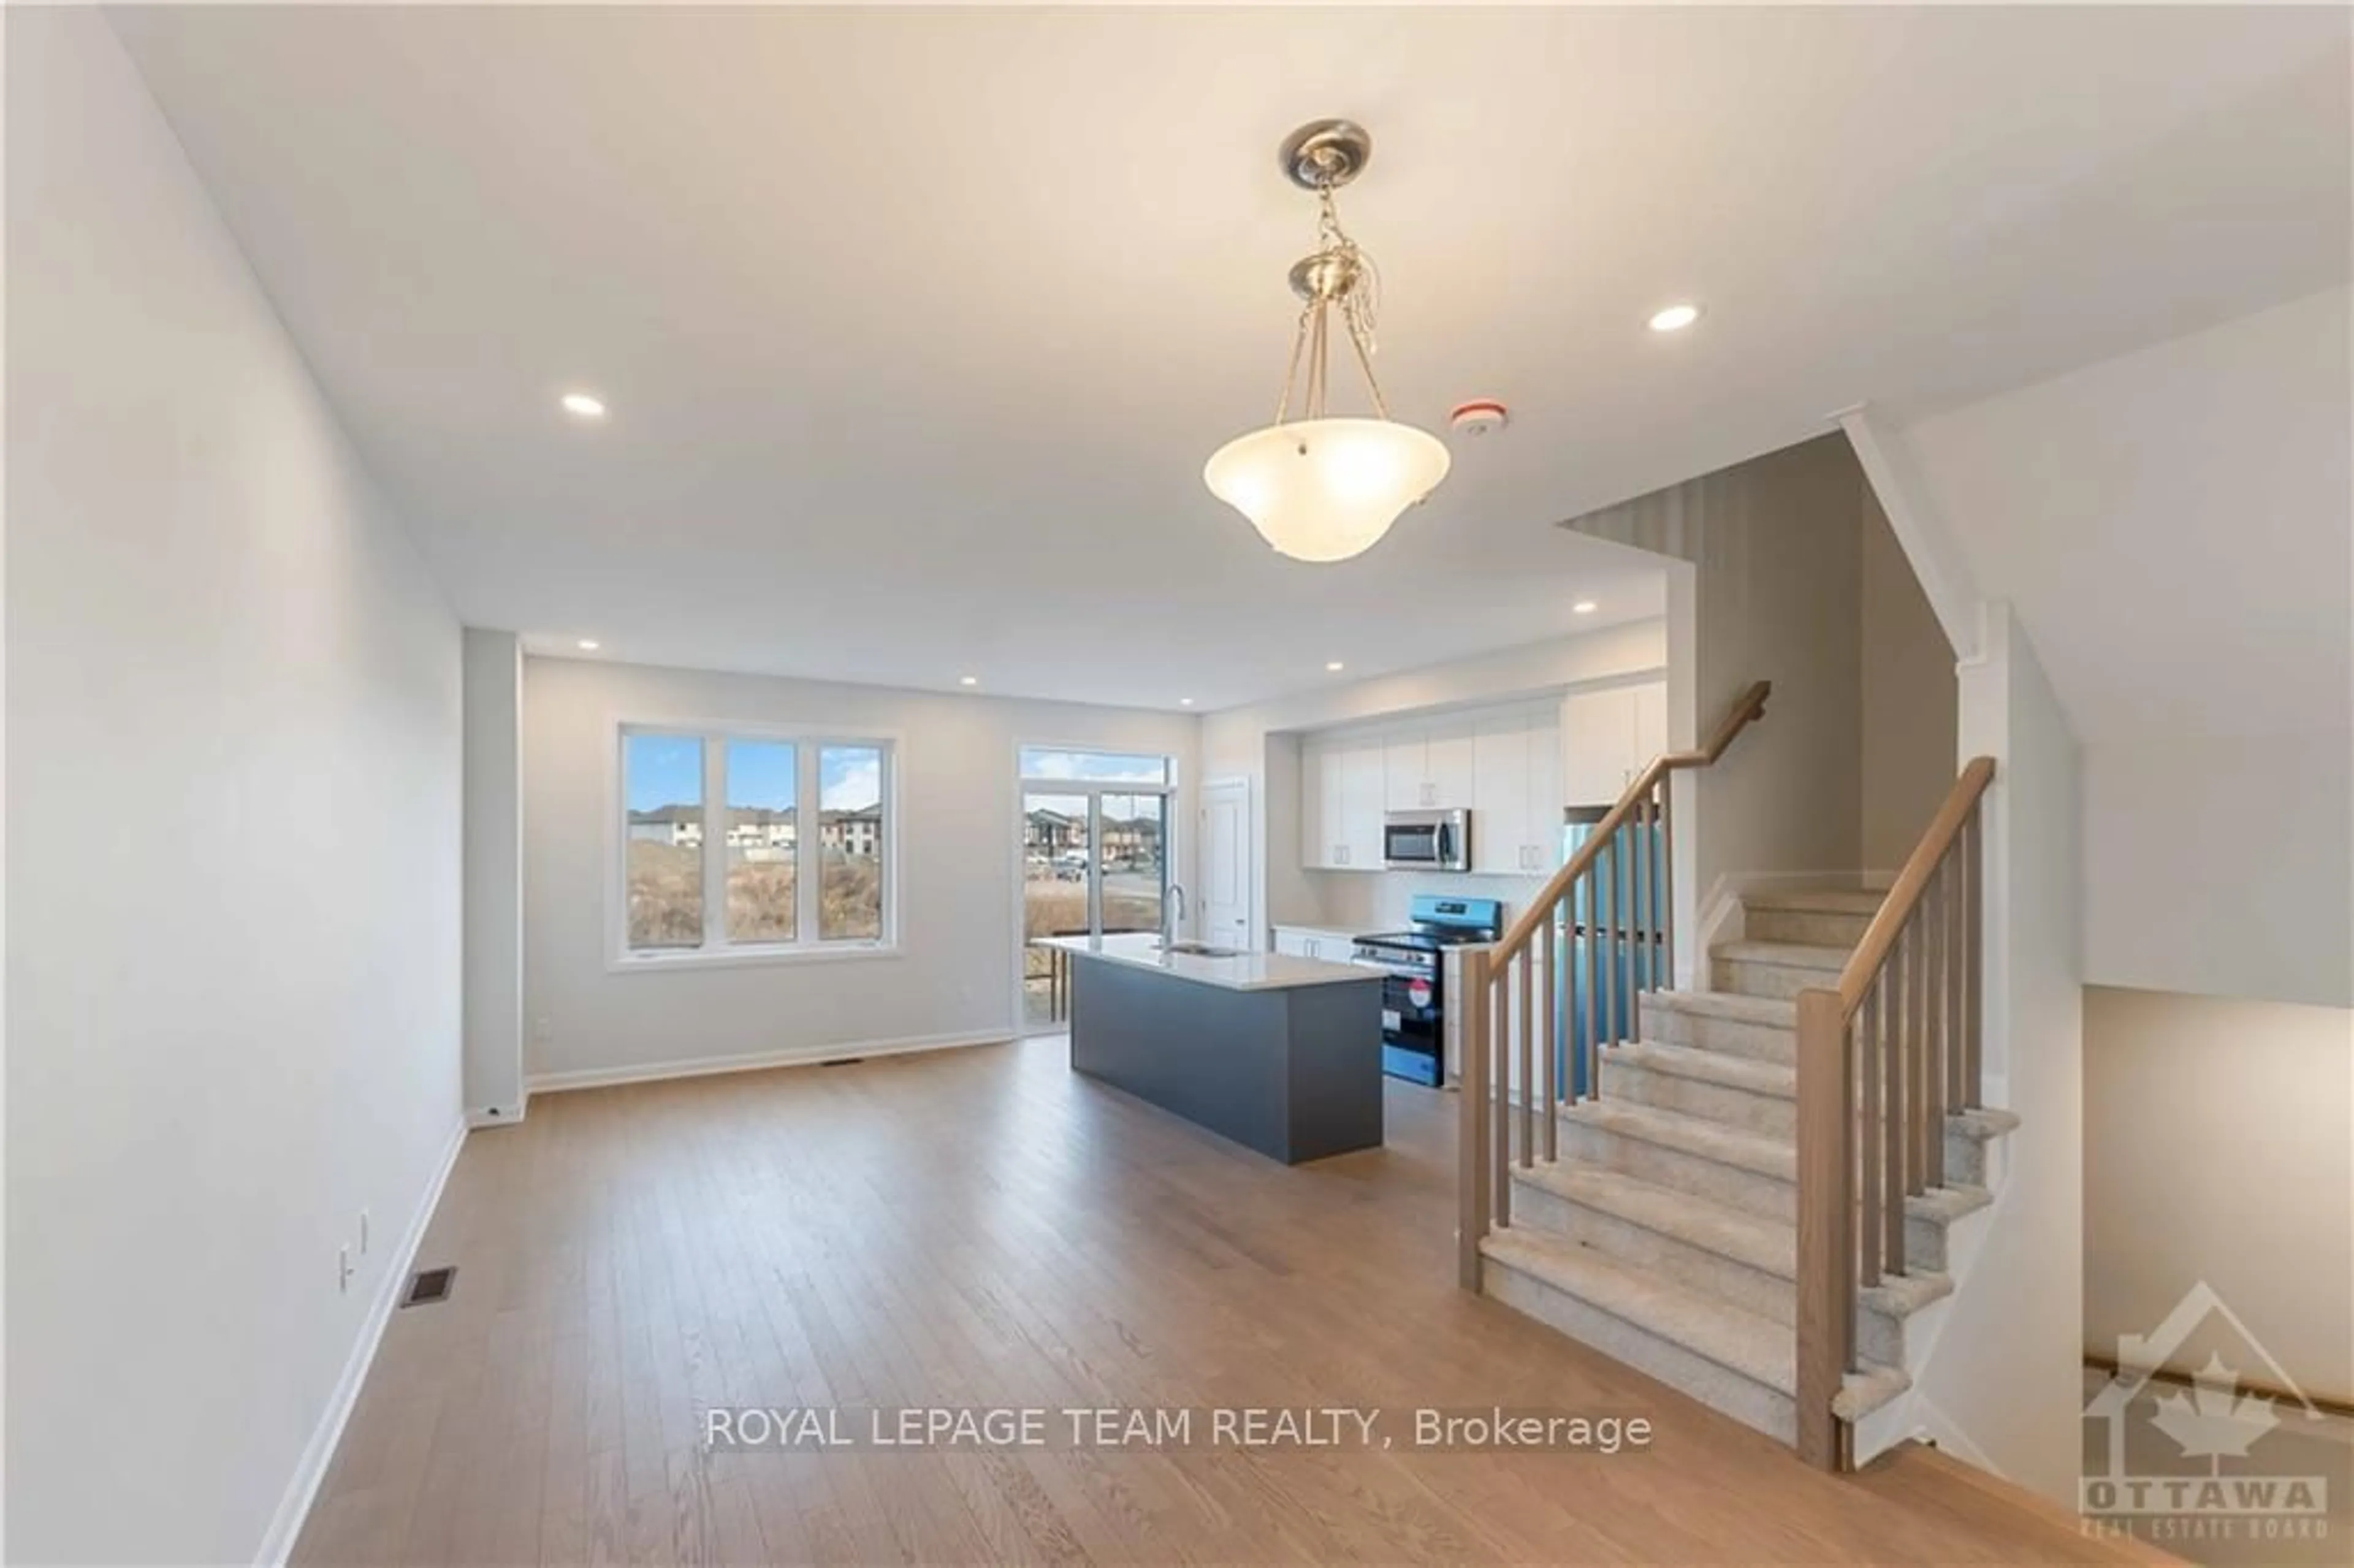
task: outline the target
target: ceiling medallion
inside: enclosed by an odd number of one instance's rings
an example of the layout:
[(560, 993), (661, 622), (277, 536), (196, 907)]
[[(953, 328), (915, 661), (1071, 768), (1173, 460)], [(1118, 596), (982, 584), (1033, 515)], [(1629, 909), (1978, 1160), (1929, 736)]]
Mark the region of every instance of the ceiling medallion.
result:
[[(1427, 432), (1391, 419), (1373, 367), (1379, 279), (1373, 262), (1340, 224), (1333, 195), (1361, 173), (1371, 156), (1370, 134), (1346, 120), (1323, 120), (1301, 127), (1285, 141), (1278, 155), (1287, 175), (1319, 199), (1318, 249), (1290, 268), (1289, 285), (1304, 302), (1274, 424), (1228, 441), (1205, 464), (1204, 480), (1212, 493), (1239, 511), (1277, 551), (1297, 559), (1322, 563), (1354, 557), (1378, 542), (1405, 510), (1426, 497), (1447, 474), (1451, 459), (1444, 444)], [(1373, 418), (1331, 418), (1326, 415), (1331, 319), (1335, 313), (1371, 395)], [(1302, 417), (1291, 418), (1297, 390)]]

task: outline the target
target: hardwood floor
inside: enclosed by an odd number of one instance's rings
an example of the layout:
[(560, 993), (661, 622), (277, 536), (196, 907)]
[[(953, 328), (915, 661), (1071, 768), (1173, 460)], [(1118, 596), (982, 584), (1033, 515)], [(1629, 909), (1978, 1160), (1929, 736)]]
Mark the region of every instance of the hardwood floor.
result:
[[(1453, 1097), (1392, 1084), (1389, 1148), (1288, 1170), (1069, 1073), (1062, 1039), (541, 1097), (523, 1125), (470, 1138), (418, 1262), (460, 1266), (451, 1300), (397, 1313), (294, 1555), (300, 1563), (1210, 1562), (2086, 1562), (2121, 1559), (2053, 1510), (2021, 1506), (1909, 1455), (1890, 1476), (1840, 1479), (1809, 1471), (1776, 1444), (1452, 1283)], [(1196, 1438), (1186, 1447), (779, 1450), (705, 1452), (701, 1413), (710, 1406), (1378, 1406), (1397, 1446), (1244, 1450)], [(1412, 1408), (1510, 1409), (1649, 1417), (1657, 1433), (1649, 1449), (1596, 1453), (1417, 1450), (1407, 1439)]]

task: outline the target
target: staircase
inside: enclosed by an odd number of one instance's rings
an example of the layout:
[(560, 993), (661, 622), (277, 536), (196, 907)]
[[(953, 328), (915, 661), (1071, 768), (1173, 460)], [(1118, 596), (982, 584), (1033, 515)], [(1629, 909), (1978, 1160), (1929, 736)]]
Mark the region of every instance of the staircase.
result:
[[(1743, 939), (1715, 944), (1707, 959), (1712, 991), (1644, 992), (1638, 1037), (1600, 1050), (1597, 1095), (1558, 1107), (1557, 1157), (1512, 1167), (1509, 1225), (1482, 1239), (1482, 1291), (1784, 1442), (1797, 1441), (1797, 993), (1834, 984), (1883, 901), (1870, 892), (1826, 889), (1752, 894), (1742, 898)], [(1839, 1419), (1853, 1425), (1907, 1389), (1906, 1325), (1953, 1289), (1945, 1269), (1949, 1226), (1987, 1203), (1987, 1143), (2014, 1125), (2006, 1113), (1975, 1110), (1945, 1118), (1946, 1184), (1906, 1202), (1903, 1268), (1857, 1294), (1858, 1370), (1847, 1373), (1833, 1404)]]
[(1990, 1203), (1991, 1154), (2017, 1120), (1980, 1102), (1981, 807), (1995, 765), (1969, 762), (1886, 895), (1835, 886), (1748, 893), (1691, 978), (1707, 990), (1676, 990), (1674, 773), (1710, 767), (1765, 709), (1767, 684), (1745, 692), (1703, 747), (1655, 758), (1496, 946), (1461, 956), (1460, 1281), (1794, 1446), (1812, 1465), (1847, 1469), (1899, 1434), (1908, 1391), (1964, 1258), (1956, 1231)]

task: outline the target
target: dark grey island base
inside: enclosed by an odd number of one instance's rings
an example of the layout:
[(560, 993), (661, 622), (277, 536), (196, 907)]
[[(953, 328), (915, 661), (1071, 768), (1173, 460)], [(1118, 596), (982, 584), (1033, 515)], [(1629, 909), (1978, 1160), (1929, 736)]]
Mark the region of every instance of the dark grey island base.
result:
[[(1294, 980), (1257, 978), (1241, 984), (1190, 977), (1176, 968), (1155, 968), (1074, 946), (1070, 1018), (1072, 1066), (1280, 1161), (1296, 1163), (1382, 1145), (1384, 1130), (1380, 974), (1331, 973)], [(1316, 964), (1313, 969), (1341, 972), (1342, 966)], [(1310, 965), (1310, 960), (1278, 959), (1280, 965)]]

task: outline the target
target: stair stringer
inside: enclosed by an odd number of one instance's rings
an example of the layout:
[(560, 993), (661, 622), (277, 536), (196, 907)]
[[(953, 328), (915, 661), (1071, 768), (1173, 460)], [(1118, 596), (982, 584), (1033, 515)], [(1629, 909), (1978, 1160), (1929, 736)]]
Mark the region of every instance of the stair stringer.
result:
[(1986, 1206), (1953, 1220), (1946, 1228), (1946, 1273), (1953, 1282), (1953, 1292), (1915, 1313), (1906, 1325), (1903, 1368), (1911, 1382), (1902, 1393), (1852, 1425), (1851, 1457), (1858, 1467), (1904, 1441), (1916, 1439), (1952, 1447), (1958, 1433), (1923, 1396), (1924, 1374), (1935, 1360), (1946, 1328), (1956, 1311), (1967, 1311), (1976, 1294), (1971, 1289), (1978, 1256), (1993, 1225), (2012, 1202), (2007, 1169), (2008, 1133), (1987, 1140), (1987, 1185), (1991, 1200)]

